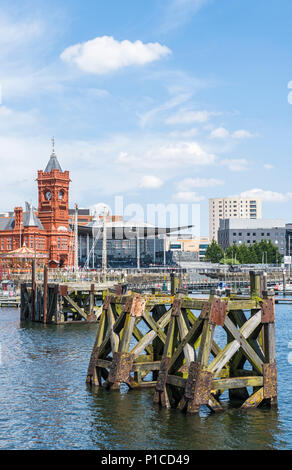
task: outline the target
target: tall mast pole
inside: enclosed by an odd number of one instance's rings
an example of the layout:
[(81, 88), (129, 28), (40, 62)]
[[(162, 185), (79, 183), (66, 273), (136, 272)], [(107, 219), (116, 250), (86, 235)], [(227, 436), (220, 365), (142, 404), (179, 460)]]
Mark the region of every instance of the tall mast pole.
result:
[(140, 269), (140, 246), (139, 231), (139, 227), (138, 227), (136, 239), (137, 241), (137, 269)]
[(78, 206), (79, 205), (75, 204), (75, 211), (74, 230), (74, 267), (76, 273), (78, 270)]
[(107, 215), (106, 208), (104, 208), (103, 223), (103, 238), (102, 257), (102, 270), (103, 274), (106, 274), (107, 266), (107, 237), (106, 218)]

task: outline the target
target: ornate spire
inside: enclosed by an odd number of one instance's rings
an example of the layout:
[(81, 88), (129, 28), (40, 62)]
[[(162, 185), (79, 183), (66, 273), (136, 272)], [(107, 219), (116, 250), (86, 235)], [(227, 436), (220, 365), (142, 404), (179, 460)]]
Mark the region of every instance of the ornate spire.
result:
[(49, 161), (44, 172), (49, 173), (53, 170), (60, 170), (58, 171), (62, 172), (62, 169), (58, 161), (57, 157), (55, 153), (55, 140), (53, 136), (52, 141), (52, 153)]
[(25, 226), (38, 226), (38, 225), (34, 212), (33, 205), (31, 204), (29, 204), (29, 208), (28, 219)]

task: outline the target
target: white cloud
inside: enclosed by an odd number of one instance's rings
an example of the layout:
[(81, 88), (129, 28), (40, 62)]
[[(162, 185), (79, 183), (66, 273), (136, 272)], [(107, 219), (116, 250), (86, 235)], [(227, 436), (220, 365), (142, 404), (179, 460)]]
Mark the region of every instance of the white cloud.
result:
[(213, 130), (211, 133), (210, 137), (213, 138), (217, 138), (221, 139), (229, 137), (229, 135), (230, 135), (228, 130), (222, 127), (220, 127), (218, 128)]
[(265, 202), (274, 202), (278, 203), (285, 202), (292, 198), (292, 193), (285, 193), (287, 194), (272, 191), (268, 190), (264, 190), (259, 188), (253, 188), (255, 189), (248, 190), (241, 193), (241, 197), (256, 197), (260, 198)]
[(209, 112), (205, 110), (201, 111), (181, 110), (179, 112), (174, 115), (167, 118), (165, 122), (170, 125), (181, 124), (190, 124), (195, 122), (202, 123), (203, 123), (207, 121), (211, 118), (210, 117), (220, 114), (213, 112)]
[(29, 110), (25, 112), (17, 111), (0, 104), (0, 128), (2, 133), (5, 133), (5, 135), (14, 134), (16, 130), (20, 134), (24, 134), (31, 131), (32, 127), (35, 131), (39, 128), (39, 124), (40, 118), (37, 112), (33, 110)]
[(142, 178), (140, 185), (143, 188), (155, 189), (161, 187), (163, 184), (163, 182), (161, 178), (151, 175), (144, 175)]
[(138, 116), (140, 120), (140, 124), (143, 129), (156, 115), (168, 110), (172, 109), (188, 100), (191, 96), (191, 94), (189, 93), (181, 93), (176, 96), (162, 104), (148, 111), (143, 114), (138, 114)]
[(246, 159), (224, 159), (220, 162), (222, 166), (227, 166), (230, 171), (235, 172), (244, 171), (248, 169), (249, 163)]
[(170, 54), (171, 52), (169, 48), (156, 42), (144, 44), (139, 40), (133, 42), (126, 40), (120, 42), (109, 36), (102, 36), (86, 42), (67, 47), (61, 55), (61, 59), (66, 62), (75, 64), (84, 72), (100, 75), (115, 71), (125, 67), (136, 65), (141, 66), (150, 63)]
[(256, 137), (256, 134), (253, 134), (248, 131), (243, 129), (235, 131), (231, 134), (227, 129), (223, 127), (219, 127), (219, 128), (213, 130), (210, 135), (210, 138), (215, 139), (226, 139), (230, 137), (236, 139), (241, 140), (239, 139), (244, 139)]
[(122, 151), (118, 158), (118, 162), (122, 164), (134, 165), (137, 168), (149, 168), (164, 169), (199, 166), (210, 165), (214, 164), (216, 159), (215, 155), (208, 153), (196, 142), (178, 142), (170, 144), (165, 144), (155, 147), (138, 154), (134, 154)]
[(164, 19), (161, 26), (161, 31), (165, 33), (178, 28), (184, 24), (205, 5), (210, 1), (208, 0), (172, 0), (170, 4), (167, 1), (167, 11)]
[(219, 186), (224, 184), (224, 181), (218, 179), (210, 178), (209, 179), (203, 178), (185, 178), (184, 180), (180, 181), (177, 185), (177, 189), (181, 191), (186, 191), (190, 190), (194, 188), (203, 188)]
[(274, 165), (270, 164), (264, 164), (264, 168), (267, 170), (270, 170), (274, 168)]
[(238, 131), (233, 132), (232, 137), (236, 139), (243, 139), (256, 137), (256, 134), (253, 134), (246, 130), (242, 129), (240, 130), (236, 130)]
[(198, 202), (199, 202), (205, 199), (205, 197), (201, 196), (197, 196), (199, 195), (195, 192), (189, 191), (183, 191), (176, 193), (175, 193), (172, 198), (179, 202), (189, 203)]
[[(0, 45), (6, 48), (8, 46), (9, 48), (18, 44), (23, 45), (23, 42), (27, 43), (33, 39), (38, 36), (43, 32), (44, 28), (43, 24), (39, 21), (35, 20), (31, 18), (27, 18), (22, 21), (13, 20), (3, 16), (1, 16), (0, 21)], [(1, 49), (1, 54), (3, 51)]]

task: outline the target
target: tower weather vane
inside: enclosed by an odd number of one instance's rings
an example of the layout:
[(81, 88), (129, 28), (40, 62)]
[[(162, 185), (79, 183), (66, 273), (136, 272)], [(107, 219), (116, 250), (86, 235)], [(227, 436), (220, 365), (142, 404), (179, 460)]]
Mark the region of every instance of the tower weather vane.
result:
[(52, 137), (52, 152), (54, 155), (55, 151), (55, 139), (56, 138)]

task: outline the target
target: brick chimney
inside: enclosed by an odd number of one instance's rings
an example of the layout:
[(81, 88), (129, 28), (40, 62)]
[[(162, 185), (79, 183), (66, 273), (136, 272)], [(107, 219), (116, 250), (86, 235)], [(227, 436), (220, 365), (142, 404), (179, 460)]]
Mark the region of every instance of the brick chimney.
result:
[(15, 217), (15, 229), (18, 230), (21, 228), (23, 221), (23, 208), (21, 207), (17, 207), (14, 209)]

